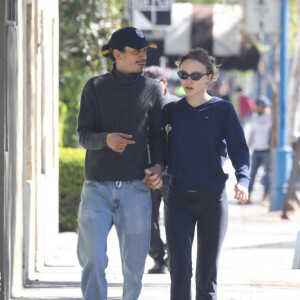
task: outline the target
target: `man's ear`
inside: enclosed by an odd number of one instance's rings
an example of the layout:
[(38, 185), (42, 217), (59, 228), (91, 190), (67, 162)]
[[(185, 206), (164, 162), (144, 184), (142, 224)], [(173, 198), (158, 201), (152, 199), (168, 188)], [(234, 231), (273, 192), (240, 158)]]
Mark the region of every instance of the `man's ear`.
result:
[(113, 54), (116, 60), (120, 59), (122, 57), (122, 53), (117, 49), (114, 49), (113, 52)]

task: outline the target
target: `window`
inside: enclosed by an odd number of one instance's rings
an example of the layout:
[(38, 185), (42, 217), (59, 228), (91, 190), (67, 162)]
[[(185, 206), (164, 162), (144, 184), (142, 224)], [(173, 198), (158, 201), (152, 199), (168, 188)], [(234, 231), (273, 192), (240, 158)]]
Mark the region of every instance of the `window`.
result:
[(8, 0), (7, 3), (7, 20), (10, 21), (15, 22), (16, 20), (16, 0)]

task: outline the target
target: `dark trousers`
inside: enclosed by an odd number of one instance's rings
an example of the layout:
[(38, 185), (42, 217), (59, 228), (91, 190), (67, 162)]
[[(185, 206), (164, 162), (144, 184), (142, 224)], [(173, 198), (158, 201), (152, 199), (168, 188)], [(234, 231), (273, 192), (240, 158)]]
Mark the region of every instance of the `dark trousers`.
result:
[(159, 213), (160, 205), (162, 201), (162, 194), (160, 190), (151, 190), (152, 208), (151, 229), (150, 247), (149, 252), (150, 257), (154, 259), (154, 261), (156, 261), (162, 264), (163, 264), (164, 260), (165, 252), (164, 244), (162, 240), (160, 235), (159, 220)]
[(171, 268), (171, 300), (191, 300), (192, 258), (192, 247), (195, 230), (197, 226), (197, 251), (196, 274), (196, 300), (217, 300), (217, 272), (219, 255), (227, 228), (228, 218), (228, 205), (225, 191), (222, 193), (209, 193), (180, 191), (170, 188), (165, 209), (167, 242), (169, 251)]

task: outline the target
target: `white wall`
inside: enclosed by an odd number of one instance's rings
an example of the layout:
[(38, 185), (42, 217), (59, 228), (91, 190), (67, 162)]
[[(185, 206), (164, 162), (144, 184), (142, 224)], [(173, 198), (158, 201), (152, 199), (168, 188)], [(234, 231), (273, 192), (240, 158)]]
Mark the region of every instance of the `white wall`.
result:
[(1, 33), (3, 33), (7, 48), (4, 54), (7, 62), (0, 76), (0, 80), (6, 81), (4, 97), (1, 104), (2, 108), (7, 108), (3, 119), (1, 116), (1, 144), (6, 146), (4, 151), (0, 151), (0, 166), (4, 167), (3, 187), (1, 204), (4, 208), (5, 220), (0, 219), (4, 228), (3, 245), (4, 276), (5, 299), (22, 297), (24, 293), (24, 286), (30, 286), (30, 282), (38, 278), (38, 273), (45, 265), (50, 263), (55, 249), (58, 232), (58, 0), (29, 0), (25, 1), (17, 1), (17, 19), (15, 24), (11, 23), (7, 24), (1, 23)]

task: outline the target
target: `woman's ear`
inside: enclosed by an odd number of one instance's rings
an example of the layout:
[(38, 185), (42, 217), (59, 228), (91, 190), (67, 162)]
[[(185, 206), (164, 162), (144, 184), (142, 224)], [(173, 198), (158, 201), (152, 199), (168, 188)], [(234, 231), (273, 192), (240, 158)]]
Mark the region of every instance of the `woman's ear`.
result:
[(213, 76), (214, 75), (211, 74), (207, 75), (207, 78), (206, 83), (212, 82), (211, 81), (213, 77)]

